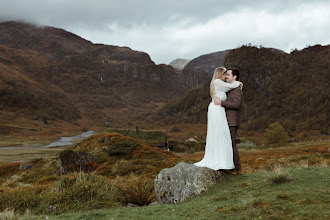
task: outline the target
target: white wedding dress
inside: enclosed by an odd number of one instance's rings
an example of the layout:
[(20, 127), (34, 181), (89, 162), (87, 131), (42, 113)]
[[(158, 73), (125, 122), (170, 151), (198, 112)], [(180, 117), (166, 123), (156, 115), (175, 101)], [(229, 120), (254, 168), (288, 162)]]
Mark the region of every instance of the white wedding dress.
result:
[[(229, 128), (224, 107), (214, 104), (214, 100), (212, 98), (212, 102), (209, 104), (207, 116), (207, 133), (205, 151), (204, 157), (201, 161), (193, 164), (199, 167), (207, 167), (214, 170), (225, 169), (231, 169), (235, 168), (233, 161), (233, 154), (231, 137)], [(230, 84), (223, 81), (217, 78), (214, 82), (215, 92), (216, 96), (222, 100), (227, 100), (226, 92), (239, 86), (239, 82), (235, 81), (234, 83)]]

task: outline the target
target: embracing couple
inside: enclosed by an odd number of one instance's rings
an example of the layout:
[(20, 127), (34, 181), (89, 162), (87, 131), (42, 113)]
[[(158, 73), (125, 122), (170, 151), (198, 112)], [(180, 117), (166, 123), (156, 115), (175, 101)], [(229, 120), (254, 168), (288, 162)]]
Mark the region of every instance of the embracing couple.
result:
[(215, 69), (213, 77), (210, 84), (210, 95), (212, 100), (208, 108), (207, 134), (204, 158), (199, 162), (194, 165), (201, 167), (207, 167), (214, 170), (219, 170), (234, 174), (240, 174), (241, 168), (240, 159), (236, 145), (236, 133), (240, 123), (241, 108), (242, 102), (242, 95), (243, 97), (242, 88), (243, 84), (238, 81), (239, 77), (239, 70), (235, 68), (231, 68), (227, 69), (223, 67), (219, 67)]

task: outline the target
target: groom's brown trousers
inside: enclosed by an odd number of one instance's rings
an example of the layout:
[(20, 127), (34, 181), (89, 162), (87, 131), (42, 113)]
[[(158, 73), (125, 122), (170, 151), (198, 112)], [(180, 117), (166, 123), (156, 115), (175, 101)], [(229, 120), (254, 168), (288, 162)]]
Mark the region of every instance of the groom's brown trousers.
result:
[(238, 151), (236, 144), (236, 135), (238, 127), (239, 126), (231, 126), (229, 127), (232, 141), (233, 157), (234, 164), (235, 166), (234, 170), (236, 171), (241, 170), (241, 166), (240, 159)]

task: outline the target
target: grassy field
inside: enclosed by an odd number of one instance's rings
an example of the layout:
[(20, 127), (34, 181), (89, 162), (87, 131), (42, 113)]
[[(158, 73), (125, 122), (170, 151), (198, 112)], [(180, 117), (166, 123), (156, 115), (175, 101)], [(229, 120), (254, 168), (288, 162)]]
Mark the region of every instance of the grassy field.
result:
[(63, 147), (59, 148), (30, 148), (10, 149), (0, 149), (0, 165), (2, 165), (15, 162), (27, 162), (40, 158), (54, 158), (58, 156), (59, 152), (63, 151)]
[(143, 130), (139, 129), (138, 131), (130, 129), (117, 129), (111, 128), (113, 129), (107, 129), (104, 131), (112, 133), (117, 132), (122, 134), (126, 136), (132, 137), (146, 143), (151, 144), (164, 144), (166, 140), (166, 132), (162, 130)]
[[(108, 209), (96, 210), (74, 213), (69, 213), (56, 216), (48, 216), (48, 219), (139, 219), (248, 219), (326, 219), (330, 217), (330, 212), (328, 208), (330, 204), (329, 198), (330, 194), (328, 178), (330, 173), (328, 167), (295, 167), (286, 169), (287, 175), (291, 180), (281, 184), (269, 183), (267, 181), (273, 172), (252, 173), (235, 176), (226, 176), (226, 178), (215, 185), (206, 193), (185, 202), (170, 205), (160, 204), (150, 206), (129, 208)], [(22, 219), (46, 219), (45, 215), (40, 216), (26, 215)]]
[[(45, 219), (46, 215), (50, 219), (179, 219), (257, 219), (261, 218), (272, 219), (323, 219), (329, 215), (326, 208), (329, 204), (329, 186), (328, 182), (330, 158), (329, 148), (330, 144), (329, 140), (289, 144), (285, 146), (276, 148), (268, 148), (248, 142), (238, 145), (243, 169), (243, 174), (239, 176), (229, 176), (217, 184), (207, 193), (180, 204), (146, 206), (135, 208), (124, 207), (127, 202), (143, 205), (147, 205), (155, 200), (155, 195), (153, 191), (153, 178), (161, 169), (172, 166), (181, 161), (193, 163), (203, 159), (204, 151), (194, 152), (189, 150), (181, 152), (170, 152), (163, 149), (152, 147), (133, 138), (117, 133), (102, 133), (93, 136), (74, 146), (57, 148), (28, 148), (16, 150), (0, 150), (0, 159), (5, 163), (0, 165), (0, 220), (5, 215), (18, 216), (24, 219)], [(97, 159), (96, 163), (90, 164), (91, 173), (70, 173), (64, 176), (59, 175), (58, 154), (63, 150), (68, 148), (85, 151), (94, 155)], [(279, 166), (285, 171), (284, 176), (280, 176), (279, 181), (284, 180), (284, 184), (272, 184), (271, 176), (279, 175), (275, 172)], [(20, 172), (18, 168), (21, 162), (27, 162), (33, 165), (32, 169)], [(132, 144), (133, 153), (125, 154), (126, 144)], [(45, 210), (52, 204), (56, 209), (51, 212)], [(122, 154), (111, 154), (114, 150)], [(27, 210), (28, 214), (23, 214)]]

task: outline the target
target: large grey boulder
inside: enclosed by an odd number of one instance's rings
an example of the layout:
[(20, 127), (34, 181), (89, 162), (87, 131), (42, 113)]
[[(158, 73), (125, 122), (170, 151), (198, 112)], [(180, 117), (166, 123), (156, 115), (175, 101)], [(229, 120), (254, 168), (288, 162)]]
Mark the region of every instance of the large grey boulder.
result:
[(155, 191), (159, 202), (164, 204), (171, 203), (175, 203), (180, 202), (200, 194), (201, 193), (207, 191), (208, 188), (222, 178), (223, 178), (223, 174), (221, 172), (212, 170), (213, 169), (197, 167), (195, 165), (182, 162), (171, 168), (162, 169), (155, 179), (154, 182)]

